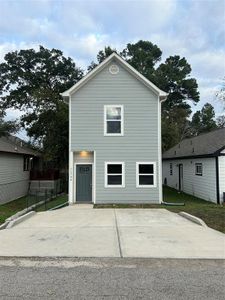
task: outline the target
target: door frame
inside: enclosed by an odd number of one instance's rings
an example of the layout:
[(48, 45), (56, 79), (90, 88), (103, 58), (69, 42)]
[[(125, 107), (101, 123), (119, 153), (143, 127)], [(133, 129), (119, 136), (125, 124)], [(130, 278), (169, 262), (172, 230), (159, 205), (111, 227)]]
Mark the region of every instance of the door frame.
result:
[(95, 203), (95, 172), (94, 167), (95, 169), (95, 164), (93, 163), (87, 162), (89, 163), (81, 162), (75, 162), (74, 165), (74, 200), (75, 204), (77, 202), (76, 195), (76, 184), (77, 176), (76, 171), (77, 165), (91, 165), (92, 167), (92, 201), (90, 202)]
[[(179, 182), (179, 191), (183, 191), (183, 164), (179, 164), (178, 166), (178, 170)], [(182, 167), (182, 187), (181, 184), (181, 165)]]

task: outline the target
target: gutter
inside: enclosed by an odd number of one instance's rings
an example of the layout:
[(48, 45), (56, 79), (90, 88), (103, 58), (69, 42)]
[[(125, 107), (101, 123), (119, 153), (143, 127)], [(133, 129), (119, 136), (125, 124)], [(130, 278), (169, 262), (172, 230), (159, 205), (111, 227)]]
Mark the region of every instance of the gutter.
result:
[(175, 157), (177, 156), (169, 157), (163, 157), (162, 159), (163, 161), (170, 160), (185, 159), (191, 159), (206, 158), (212, 158), (217, 156), (214, 152), (213, 154), (209, 154), (195, 155), (179, 156)]
[(166, 101), (169, 94), (168, 93), (164, 93), (160, 95), (159, 94), (159, 99), (161, 103)]

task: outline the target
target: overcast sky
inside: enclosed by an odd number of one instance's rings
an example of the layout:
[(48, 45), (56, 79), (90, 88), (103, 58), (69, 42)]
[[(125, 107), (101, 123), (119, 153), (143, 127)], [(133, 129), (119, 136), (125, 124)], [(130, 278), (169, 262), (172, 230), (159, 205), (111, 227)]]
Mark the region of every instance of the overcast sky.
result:
[[(170, 55), (175, 55), (185, 56), (192, 67), (192, 76), (196, 78), (199, 85), (201, 100), (196, 109), (200, 109), (205, 102), (211, 102), (216, 108), (217, 115), (222, 112), (222, 108), (215, 99), (215, 92), (219, 87), (225, 74), (225, 0), (149, 0), (145, 1), (139, 0), (125, 0), (115, 1), (102, 0), (98, 1), (94, 0), (73, 1), (61, 0), (50, 1), (46, 0), (10, 0), (0, 0), (0, 62), (2, 62), (6, 53), (13, 50), (29, 48), (37, 48), (40, 44), (49, 48), (55, 47), (63, 51), (65, 55), (71, 56), (79, 66), (85, 69), (96, 56), (98, 51), (108, 45), (122, 51), (128, 42), (134, 43), (141, 39), (148, 40), (158, 45), (163, 52), (163, 60)], [(13, 117), (17, 114), (12, 111), (7, 116)]]

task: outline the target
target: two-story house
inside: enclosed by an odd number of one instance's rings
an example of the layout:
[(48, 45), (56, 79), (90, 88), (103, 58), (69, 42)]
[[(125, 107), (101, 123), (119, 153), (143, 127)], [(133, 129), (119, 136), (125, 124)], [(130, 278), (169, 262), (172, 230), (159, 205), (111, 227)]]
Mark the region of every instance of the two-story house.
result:
[(99, 204), (116, 203), (160, 203), (162, 199), (161, 144), (161, 102), (166, 100), (167, 95), (133, 68), (118, 55), (113, 53), (99, 65), (76, 84), (62, 94), (64, 100), (69, 103), (69, 203), (84, 202), (91, 202)]

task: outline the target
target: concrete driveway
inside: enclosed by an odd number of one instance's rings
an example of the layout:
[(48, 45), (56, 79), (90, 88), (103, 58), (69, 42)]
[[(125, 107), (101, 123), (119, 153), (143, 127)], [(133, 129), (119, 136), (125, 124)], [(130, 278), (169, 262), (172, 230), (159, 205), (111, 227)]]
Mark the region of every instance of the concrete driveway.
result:
[(38, 213), (29, 219), (19, 224), (12, 228), (0, 231), (0, 256), (38, 256), (42, 257), (49, 256), (80, 257), (140, 257), (163, 258), (208, 258), (225, 259), (225, 235), (212, 229), (195, 224), (174, 213), (168, 211), (164, 209), (94, 209), (88, 205), (75, 205), (58, 210)]

